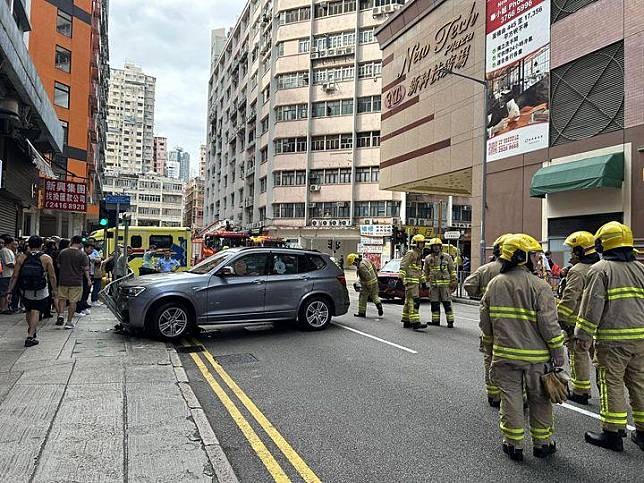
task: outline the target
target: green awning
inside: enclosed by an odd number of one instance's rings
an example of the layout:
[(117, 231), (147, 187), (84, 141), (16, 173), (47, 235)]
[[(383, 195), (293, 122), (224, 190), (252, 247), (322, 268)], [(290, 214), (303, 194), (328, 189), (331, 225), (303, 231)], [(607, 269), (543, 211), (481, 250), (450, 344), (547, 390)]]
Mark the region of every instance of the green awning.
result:
[(588, 158), (566, 163), (558, 164), (541, 168), (532, 178), (530, 190), (530, 196), (543, 198), (547, 194), (559, 192), (582, 190), (602, 187), (621, 188), (624, 177), (624, 154), (622, 152), (607, 155)]

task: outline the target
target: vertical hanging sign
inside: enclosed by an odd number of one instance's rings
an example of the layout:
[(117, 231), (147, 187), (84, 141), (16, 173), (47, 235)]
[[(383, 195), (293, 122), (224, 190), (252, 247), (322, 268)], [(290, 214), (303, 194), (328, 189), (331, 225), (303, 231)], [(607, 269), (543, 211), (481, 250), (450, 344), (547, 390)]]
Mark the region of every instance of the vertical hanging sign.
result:
[(550, 0), (487, 0), (486, 9), (486, 79), (488, 84), (487, 115), (488, 140), (487, 145), (487, 160), (492, 161), (549, 147), (549, 75), (550, 45)]

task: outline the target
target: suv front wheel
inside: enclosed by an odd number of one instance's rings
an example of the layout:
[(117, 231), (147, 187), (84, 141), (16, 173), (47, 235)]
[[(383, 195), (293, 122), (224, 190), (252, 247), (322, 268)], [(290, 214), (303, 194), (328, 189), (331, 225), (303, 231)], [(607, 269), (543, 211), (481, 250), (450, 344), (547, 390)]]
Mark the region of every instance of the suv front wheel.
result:
[(170, 302), (160, 306), (154, 313), (151, 323), (151, 329), (158, 338), (168, 341), (176, 341), (188, 333), (191, 325), (189, 312), (185, 306), (177, 302)]
[(328, 326), (332, 317), (332, 308), (330, 303), (327, 298), (315, 296), (305, 301), (300, 309), (298, 320), (299, 325), (306, 330), (322, 330)]

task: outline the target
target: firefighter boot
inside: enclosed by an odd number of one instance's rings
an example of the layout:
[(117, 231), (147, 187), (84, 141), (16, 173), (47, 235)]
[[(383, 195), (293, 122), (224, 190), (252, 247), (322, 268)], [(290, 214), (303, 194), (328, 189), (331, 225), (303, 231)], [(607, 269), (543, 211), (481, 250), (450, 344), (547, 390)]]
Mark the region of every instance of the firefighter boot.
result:
[(488, 396), (488, 402), (490, 406), (496, 408), (500, 408), (500, 399), (497, 398), (493, 396)]
[(589, 403), (590, 395), (588, 394), (577, 394), (573, 393), (567, 398), (570, 400), (582, 405), (588, 405)]
[(631, 440), (637, 445), (638, 445), (641, 450), (644, 451), (644, 431), (640, 430), (636, 430), (635, 432), (631, 433)]
[(518, 461), (523, 461), (523, 449), (519, 448), (517, 448), (507, 443), (503, 443), (503, 451), (509, 456), (511, 460)]
[(411, 328), (412, 326), (410, 321), (402, 321), (403, 325), (403, 328)]
[(378, 316), (382, 317), (384, 313), (382, 303), (380, 303), (376, 305), (378, 312)]
[(420, 322), (416, 322), (411, 324), (411, 328), (414, 330), (418, 330), (422, 329), (427, 328), (427, 324), (421, 324)]
[(602, 432), (585, 432), (585, 441), (593, 445), (619, 452), (623, 451), (623, 436), (619, 432), (603, 430)]
[(552, 441), (549, 445), (533, 446), (533, 456), (539, 458), (544, 458), (553, 454), (556, 452), (556, 443)]

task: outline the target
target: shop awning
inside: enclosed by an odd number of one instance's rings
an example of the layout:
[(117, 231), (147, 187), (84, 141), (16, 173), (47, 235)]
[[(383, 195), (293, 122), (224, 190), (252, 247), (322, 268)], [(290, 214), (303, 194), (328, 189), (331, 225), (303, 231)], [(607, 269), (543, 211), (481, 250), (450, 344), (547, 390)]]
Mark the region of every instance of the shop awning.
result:
[(547, 194), (559, 192), (582, 190), (602, 187), (621, 188), (624, 177), (624, 153), (615, 153), (607, 155), (587, 158), (571, 162), (544, 167), (537, 171), (532, 178), (530, 196), (543, 198)]

